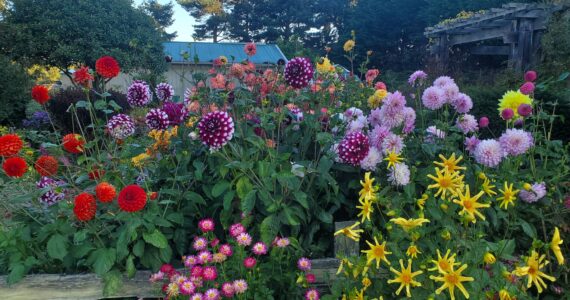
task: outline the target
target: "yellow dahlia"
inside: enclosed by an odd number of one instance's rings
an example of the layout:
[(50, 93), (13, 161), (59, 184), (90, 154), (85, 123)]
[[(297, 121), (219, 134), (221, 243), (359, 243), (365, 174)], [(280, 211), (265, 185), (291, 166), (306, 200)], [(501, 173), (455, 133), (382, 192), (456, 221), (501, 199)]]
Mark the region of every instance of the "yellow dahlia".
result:
[(524, 94), (519, 91), (509, 91), (504, 94), (502, 98), (499, 102), (499, 113), (505, 109), (508, 108), (512, 109), (514, 113), (514, 118), (516, 119), (520, 117), (517, 110), (521, 104), (527, 104), (532, 106), (533, 100), (529, 96)]

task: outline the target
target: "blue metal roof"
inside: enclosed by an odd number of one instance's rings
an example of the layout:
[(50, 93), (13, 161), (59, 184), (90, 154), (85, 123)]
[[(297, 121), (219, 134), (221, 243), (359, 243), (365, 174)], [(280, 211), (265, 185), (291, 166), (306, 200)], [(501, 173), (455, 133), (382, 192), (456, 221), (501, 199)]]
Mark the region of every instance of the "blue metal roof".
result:
[[(210, 64), (215, 59), (222, 55), (227, 57), (230, 62), (233, 56), (236, 62), (240, 62), (246, 60), (247, 56), (244, 51), (244, 47), (246, 43), (223, 43), (201, 42), (165, 42), (164, 45), (165, 54), (171, 56), (173, 63), (182, 63), (186, 62), (183, 58), (184, 53), (188, 53), (188, 62), (193, 63), (196, 55), (200, 64)], [(273, 44), (256, 44), (257, 48), (257, 53), (248, 59), (256, 64), (276, 64), (279, 59), (287, 60), (277, 45)]]

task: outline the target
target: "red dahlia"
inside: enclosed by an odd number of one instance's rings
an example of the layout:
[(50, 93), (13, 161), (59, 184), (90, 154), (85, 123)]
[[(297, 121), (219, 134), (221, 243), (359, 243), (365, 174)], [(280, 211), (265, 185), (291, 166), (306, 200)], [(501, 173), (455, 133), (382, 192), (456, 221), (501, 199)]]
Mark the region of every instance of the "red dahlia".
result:
[(116, 196), (116, 190), (114, 186), (106, 182), (101, 182), (103, 183), (98, 184), (95, 189), (96, 196), (98, 200), (105, 203), (108, 202), (112, 202), (113, 200)]
[(25, 160), (19, 157), (12, 157), (7, 159), (6, 159), (2, 166), (6, 174), (11, 177), (15, 177), (18, 178), (23, 176), (26, 172), (27, 168), (27, 164)]
[(46, 103), (50, 100), (49, 89), (44, 86), (40, 85), (37, 85), (32, 88), (31, 94), (33, 99), (38, 103), (42, 105)]
[(97, 73), (103, 77), (108, 79), (116, 77), (119, 73), (120, 71), (120, 67), (118, 63), (113, 57), (109, 56), (103, 56), (96, 61), (96, 69)]
[(45, 155), (41, 155), (37, 160), (35, 164), (35, 168), (38, 173), (42, 176), (50, 177), (56, 174), (58, 169), (59, 165), (58, 161), (53, 156)]
[(63, 146), (65, 150), (71, 153), (76, 154), (82, 153), (84, 150), (83, 146), (84, 146), (85, 141), (81, 135), (77, 134), (68, 134), (63, 137)]
[(15, 155), (21, 150), (23, 146), (23, 142), (18, 135), (14, 134), (9, 134), (1, 136), (0, 137), (0, 156), (7, 157)]
[(118, 198), (118, 202), (119, 206), (123, 211), (130, 212), (134, 212), (142, 210), (145, 207), (147, 199), (147, 195), (143, 188), (137, 185), (130, 185), (123, 188), (120, 192)]
[(78, 220), (83, 221), (88, 221), (94, 218), (96, 214), (96, 202), (95, 198), (91, 195), (87, 193), (81, 193), (75, 197), (75, 203), (73, 211)]
[(94, 167), (88, 174), (89, 179), (92, 180), (101, 179), (101, 177), (103, 177), (105, 173), (105, 170), (101, 170), (96, 167)]
[(76, 83), (80, 85), (87, 86), (88, 86), (91, 81), (94, 80), (93, 75), (89, 72), (89, 68), (84, 66), (79, 69), (75, 71), (73, 78)]

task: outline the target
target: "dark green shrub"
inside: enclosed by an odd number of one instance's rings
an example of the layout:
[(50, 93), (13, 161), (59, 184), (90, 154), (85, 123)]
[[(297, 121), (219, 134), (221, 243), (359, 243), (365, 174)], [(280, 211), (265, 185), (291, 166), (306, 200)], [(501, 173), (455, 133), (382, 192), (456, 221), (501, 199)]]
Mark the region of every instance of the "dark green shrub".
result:
[(32, 81), (20, 64), (14, 63), (6, 56), (0, 56), (0, 124), (13, 126), (21, 124), (21, 120), (25, 118), (26, 105), (31, 99), (29, 94), (32, 86)]

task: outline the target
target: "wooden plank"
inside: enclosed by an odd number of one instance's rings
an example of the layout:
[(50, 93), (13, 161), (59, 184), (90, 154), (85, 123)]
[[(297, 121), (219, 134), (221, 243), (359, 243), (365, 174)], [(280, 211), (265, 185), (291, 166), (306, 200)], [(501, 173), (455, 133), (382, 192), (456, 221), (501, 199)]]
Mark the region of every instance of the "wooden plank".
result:
[(510, 53), (510, 46), (477, 46), (473, 48), (472, 48), (470, 52), (471, 54), (478, 55), (509, 55)]
[(511, 30), (507, 27), (501, 27), (495, 28), (487, 29), (472, 33), (463, 35), (454, 35), (450, 37), (449, 46), (451, 46), (468, 43), (487, 40), (497, 38), (501, 38)]

